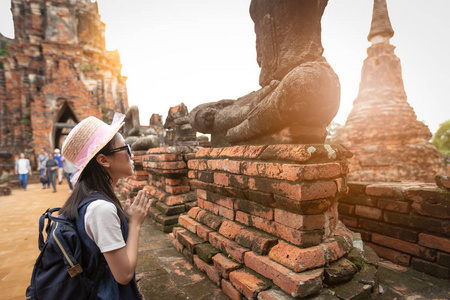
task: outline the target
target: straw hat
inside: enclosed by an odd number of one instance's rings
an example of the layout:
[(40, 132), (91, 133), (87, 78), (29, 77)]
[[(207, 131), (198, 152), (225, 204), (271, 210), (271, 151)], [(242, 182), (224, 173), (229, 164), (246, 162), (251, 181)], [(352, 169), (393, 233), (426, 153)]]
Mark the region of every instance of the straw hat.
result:
[(124, 114), (116, 113), (115, 114), (111, 125), (108, 125), (102, 121), (95, 117), (91, 116), (83, 120), (72, 129), (68, 135), (62, 147), (62, 155), (78, 169), (71, 177), (71, 182), (76, 182), (83, 170), (89, 162), (115, 135), (123, 125)]

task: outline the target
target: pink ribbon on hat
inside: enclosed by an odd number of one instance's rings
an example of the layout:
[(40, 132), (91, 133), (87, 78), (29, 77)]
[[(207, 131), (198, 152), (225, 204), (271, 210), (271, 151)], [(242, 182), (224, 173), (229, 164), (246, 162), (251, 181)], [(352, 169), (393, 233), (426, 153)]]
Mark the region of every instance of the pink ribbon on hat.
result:
[(89, 139), (81, 150), (78, 154), (73, 163), (78, 170), (70, 176), (70, 180), (72, 183), (76, 183), (80, 175), (83, 168), (89, 161), (93, 152), (109, 138), (112, 128), (122, 123), (126, 115), (121, 113), (115, 112), (111, 125), (108, 125), (104, 122)]

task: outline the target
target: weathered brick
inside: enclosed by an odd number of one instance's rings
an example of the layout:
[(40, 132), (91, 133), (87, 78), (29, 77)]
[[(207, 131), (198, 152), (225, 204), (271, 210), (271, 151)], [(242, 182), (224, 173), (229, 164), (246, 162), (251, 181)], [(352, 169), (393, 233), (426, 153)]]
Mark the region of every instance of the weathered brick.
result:
[(216, 232), (211, 232), (209, 235), (209, 240), (210, 244), (224, 253), (231, 256), (233, 259), (240, 263), (244, 263), (244, 253), (250, 250), (241, 246), (235, 242), (226, 238), (220, 234)]
[(324, 229), (325, 223), (325, 218), (323, 214), (317, 215), (303, 215), (295, 214), (290, 212), (275, 208), (274, 212), (274, 221), (292, 228), (300, 230), (307, 230)]
[(241, 230), (245, 229), (245, 226), (239, 224), (235, 222), (226, 220), (228, 221), (224, 221), (221, 225), (218, 232), (229, 239), (234, 240), (236, 236)]
[(183, 179), (177, 178), (176, 179), (172, 178), (164, 178), (164, 183), (168, 185), (175, 186), (181, 185), (186, 182)]
[(240, 161), (224, 159), (222, 165), (222, 170), (232, 173), (236, 174), (240, 174), (241, 173), (240, 168), (241, 170), (241, 163)]
[(446, 279), (450, 279), (450, 268), (446, 267), (417, 258), (413, 257), (412, 260), (411, 265), (414, 269), (436, 277), (438, 277)]
[(234, 187), (243, 189), (248, 188), (248, 177), (246, 176), (231, 174), (229, 176), (229, 184)]
[(187, 165), (189, 169), (200, 170), (207, 170), (208, 168), (206, 160), (202, 160), (192, 159), (193, 160), (189, 160)]
[(278, 239), (265, 233), (256, 230), (254, 229), (248, 228), (246, 229), (242, 229), (236, 236), (235, 241), (242, 246), (250, 249), (256, 253), (263, 255), (267, 254), (273, 246), (278, 243)]
[(235, 219), (236, 221), (246, 225), (249, 226), (250, 226), (251, 218), (250, 214), (240, 211), (236, 211)]
[(324, 251), (325, 255), (324, 256), (327, 264), (337, 260), (342, 257), (348, 253), (343, 245), (336, 240), (329, 242), (320, 244), (320, 246)]
[(320, 230), (300, 231), (276, 222), (273, 222), (274, 227), (272, 232), (268, 232), (283, 239), (295, 245), (303, 247), (309, 247), (317, 245), (321, 242), (324, 231)]
[(394, 226), (390, 224), (383, 223), (370, 220), (365, 220), (360, 223), (360, 227), (369, 231), (374, 232), (392, 237), (406, 241), (416, 243), (418, 239), (418, 232), (413, 230), (406, 229), (401, 227)]
[(410, 265), (411, 257), (410, 255), (402, 253), (398, 251), (394, 250), (384, 247), (371, 243), (366, 243), (366, 245), (373, 249), (376, 253), (379, 256), (395, 263), (406, 267)]
[(249, 190), (248, 193), (248, 199), (251, 201), (259, 204), (266, 207), (276, 207), (275, 198), (274, 200), (273, 194), (260, 192), (259, 191)]
[(165, 187), (165, 191), (171, 194), (176, 195), (185, 193), (190, 191), (190, 187), (188, 186), (174, 186), (166, 185)]
[(201, 210), (199, 207), (192, 207), (187, 213), (191, 218), (196, 219), (196, 218), (198, 214)]
[(242, 162), (242, 174), (250, 176), (256, 176), (277, 179), (283, 179), (281, 175), (282, 171), (282, 165), (278, 163), (264, 162), (250, 161)]
[(350, 217), (340, 214), (339, 216), (339, 220), (343, 222), (347, 227), (356, 228), (358, 227), (358, 220), (359, 219)]
[(202, 239), (205, 241), (208, 241), (209, 239), (209, 235), (211, 232), (215, 232), (212, 229), (204, 225), (198, 225), (197, 228), (197, 235)]
[(205, 182), (208, 183), (213, 183), (214, 179), (214, 173), (212, 172), (206, 172), (198, 171), (197, 177), (199, 181)]
[(304, 201), (324, 198), (335, 197), (337, 193), (337, 187), (334, 181), (321, 181), (319, 182), (315, 182), (308, 184), (302, 184), (301, 189), (301, 199), (297, 199)]
[(268, 159), (288, 161), (305, 162), (311, 158), (311, 154), (308, 150), (306, 145), (289, 145), (268, 145), (264, 150), (259, 156), (259, 159), (270, 160)]
[(388, 223), (403, 225), (416, 229), (422, 229), (446, 235), (450, 235), (450, 220), (445, 220), (428, 217), (413, 215), (406, 215), (393, 212), (385, 211), (384, 214), (384, 221)]
[(411, 207), (410, 203), (409, 203), (405, 201), (397, 201), (392, 199), (388, 199), (380, 198), (377, 202), (377, 207), (381, 209), (398, 212), (399, 213), (404, 213), (406, 214), (410, 212), (410, 207)]
[(373, 232), (372, 237), (372, 242), (377, 244), (391, 248), (416, 256), (420, 257), (420, 247), (418, 244), (406, 242), (398, 239), (374, 233)]
[(370, 196), (384, 197), (393, 198), (396, 194), (395, 190), (395, 186), (388, 184), (390, 185), (380, 184), (374, 184), (372, 185), (368, 185), (366, 188), (365, 193)]
[(163, 214), (159, 214), (155, 216), (155, 220), (159, 223), (163, 225), (173, 225), (178, 223), (178, 215), (168, 216)]
[(214, 183), (224, 186), (228, 186), (229, 184), (229, 175), (225, 173), (216, 173), (218, 172), (214, 173)]
[(305, 215), (314, 214), (320, 214), (326, 212), (330, 206), (330, 201), (326, 199), (322, 199), (305, 201), (299, 201), (277, 195), (274, 195), (274, 198), (277, 208), (288, 211), (293, 213)]
[(265, 280), (260, 276), (257, 275), (249, 270), (245, 269), (241, 269), (231, 272), (229, 276), (230, 280), (237, 290), (243, 294), (247, 299), (256, 299), (258, 293), (271, 287), (269, 281)]
[(234, 220), (235, 215), (235, 211), (232, 209), (227, 208), (222, 206), (219, 206), (218, 215), (230, 220)]
[(418, 214), (425, 216), (429, 216), (435, 218), (450, 219), (450, 202), (449, 205), (445, 205), (433, 204), (425, 202), (421, 202), (423, 203), (413, 203), (412, 206), (413, 210)]
[(365, 195), (348, 195), (344, 197), (338, 202), (353, 205), (359, 205), (373, 207), (377, 207), (378, 199), (377, 197), (373, 197)]
[(160, 201), (158, 201), (157, 203), (156, 201), (155, 207), (163, 213), (167, 215), (178, 215), (184, 212), (185, 212), (185, 206), (183, 205), (179, 205), (169, 206), (164, 203)]
[(219, 209), (219, 205), (216, 204), (212, 202), (205, 200), (203, 200), (199, 198), (198, 202), (200, 207), (204, 209), (217, 215), (218, 215)]
[(178, 219), (179, 224), (183, 227), (187, 229), (193, 233), (196, 234), (196, 229), (199, 224), (200, 226), (200, 224), (189, 216), (187, 215), (180, 215)]
[(177, 250), (178, 252), (182, 253), (184, 248), (184, 245), (179, 242), (175, 237), (173, 233), (169, 233), (168, 235), (169, 239), (172, 244)]
[(228, 207), (226, 208), (233, 209), (234, 205), (233, 201), (234, 202), (232, 198), (228, 197), (218, 194), (211, 192), (207, 192), (207, 198), (203, 198), (221, 206)]
[(449, 252), (450, 254), (450, 239), (448, 238), (440, 237), (428, 234), (423, 233), (419, 233), (418, 238), (419, 238), (418, 243), (423, 246), (430, 248), (437, 249), (445, 252)]
[(269, 193), (274, 193), (286, 197), (296, 200), (302, 200), (302, 186), (298, 184), (291, 183), (270, 179), (251, 177), (248, 182), (249, 188), (253, 190), (258, 191)]
[(322, 164), (312, 164), (306, 165), (304, 166), (303, 175), (304, 180), (310, 180), (329, 179), (339, 177), (341, 174), (341, 166), (337, 163), (326, 163)]
[(232, 300), (242, 300), (243, 298), (242, 294), (236, 289), (230, 281), (223, 279), (222, 278), (221, 285), (222, 291)]
[(271, 220), (273, 220), (274, 216), (274, 210), (273, 208), (265, 207), (257, 203), (250, 201), (241, 199), (237, 199), (234, 203), (234, 209), (237, 210), (243, 211), (249, 213), (249, 214), (258, 216)]
[(185, 196), (186, 195), (178, 195), (176, 196), (167, 196), (164, 200), (164, 202), (165, 204), (170, 206), (183, 204), (185, 203), (187, 199)]
[(207, 191), (203, 189), (197, 189), (196, 192), (197, 192), (197, 196), (202, 199), (205, 200), (207, 199)]
[(263, 291), (258, 294), (258, 300), (292, 300), (295, 299), (283, 291), (278, 289), (268, 289), (270, 290)]
[(176, 236), (179, 242), (185, 246), (188, 250), (190, 252), (194, 254), (195, 254), (195, 246), (198, 244), (204, 243), (204, 241), (194, 234), (189, 231), (185, 230), (183, 231), (177, 231)]
[(219, 253), (211, 258), (215, 267), (218, 270), (222, 277), (228, 279), (231, 272), (240, 268), (241, 268), (242, 265), (238, 263), (231, 260), (221, 253)]
[(438, 252), (437, 255), (437, 260), (436, 260), (438, 264), (447, 268), (450, 268), (450, 254), (448, 253)]
[(300, 248), (287, 243), (283, 241), (281, 241), (271, 249), (268, 255), (273, 260), (298, 273), (306, 270), (324, 266), (326, 262), (325, 259), (325, 252), (321, 247), (317, 246), (306, 248)]
[(354, 205), (350, 205), (342, 203), (339, 203), (338, 208), (338, 210), (341, 217), (342, 213), (344, 215), (354, 215), (355, 210), (355, 206)]
[(212, 258), (213, 257), (219, 253), (219, 251), (210, 244), (208, 243), (202, 243), (204, 244), (199, 244), (195, 246), (195, 252), (199, 258), (208, 264), (212, 264), (213, 263)]
[(355, 208), (355, 215), (368, 218), (370, 219), (381, 220), (383, 216), (383, 212), (382, 210), (378, 208), (356, 205)]
[[(322, 283), (323, 269), (319, 268), (311, 271), (307, 271), (300, 273), (294, 273), (289, 269), (273, 261), (267, 256), (261, 256), (252, 252), (247, 252), (245, 255), (245, 265), (263, 276), (272, 280), (279, 287), (287, 293), (294, 297), (304, 297), (319, 292), (322, 288)], [(234, 272), (230, 273), (230, 279), (231, 277)]]

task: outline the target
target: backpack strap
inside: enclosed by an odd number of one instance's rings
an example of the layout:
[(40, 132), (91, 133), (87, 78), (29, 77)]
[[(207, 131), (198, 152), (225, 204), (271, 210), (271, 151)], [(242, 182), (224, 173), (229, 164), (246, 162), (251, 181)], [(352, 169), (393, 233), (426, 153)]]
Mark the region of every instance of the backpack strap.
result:
[(48, 238), (49, 235), (51, 230), (52, 221), (54, 221), (54, 217), (51, 216), (51, 214), (60, 210), (60, 208), (55, 208), (51, 209), (49, 208), (42, 214), (39, 220), (39, 231), (38, 246), (39, 250), (42, 250), (45, 244), (43, 233), (44, 229), (45, 221), (45, 219), (49, 219), (47, 221), (47, 226), (45, 227), (45, 231)]

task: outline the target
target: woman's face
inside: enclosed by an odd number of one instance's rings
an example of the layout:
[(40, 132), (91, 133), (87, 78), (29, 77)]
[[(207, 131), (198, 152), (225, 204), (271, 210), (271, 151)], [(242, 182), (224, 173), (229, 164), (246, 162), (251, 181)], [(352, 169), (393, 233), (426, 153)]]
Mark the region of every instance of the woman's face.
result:
[[(107, 169), (114, 182), (116, 182), (121, 178), (130, 176), (134, 174), (134, 163), (132, 159), (128, 154), (126, 150), (124, 150), (112, 154), (107, 156), (111, 167), (107, 168)], [(126, 145), (125, 141), (123, 137), (120, 133), (117, 133), (114, 138), (113, 143), (113, 149), (125, 146)]]

